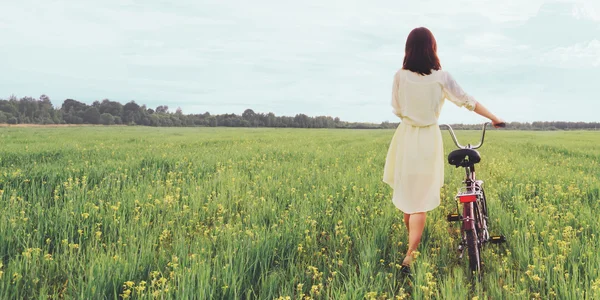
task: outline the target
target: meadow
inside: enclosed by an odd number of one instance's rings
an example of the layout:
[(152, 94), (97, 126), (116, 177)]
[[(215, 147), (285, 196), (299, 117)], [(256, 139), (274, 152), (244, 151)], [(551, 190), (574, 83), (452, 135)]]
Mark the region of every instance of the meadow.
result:
[[(398, 271), (406, 249), (407, 235), (400, 212), (391, 204), (391, 189), (381, 181), (385, 155), (394, 130), (270, 129), (111, 127), (69, 127), (61, 128), (0, 128), (0, 299), (12, 299), (426, 299), (600, 299), (600, 218), (600, 132), (563, 131), (549, 132), (489, 131), (478, 168), (478, 177), (485, 180), (493, 234), (505, 234), (508, 243), (488, 246), (483, 250), (484, 272), (481, 282), (469, 281), (466, 257), (461, 262), (456, 255), (458, 225), (446, 222), (446, 215), (457, 210), (454, 195), (463, 177), (462, 170), (447, 166), (441, 207), (430, 213), (412, 279), (407, 278)], [(477, 131), (459, 131), (461, 141), (477, 142)], [(444, 132), (446, 154), (454, 148), (448, 135)]]

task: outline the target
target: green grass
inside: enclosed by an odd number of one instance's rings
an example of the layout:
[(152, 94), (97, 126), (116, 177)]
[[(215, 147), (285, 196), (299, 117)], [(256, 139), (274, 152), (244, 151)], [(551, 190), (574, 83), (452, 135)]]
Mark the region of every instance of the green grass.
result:
[[(483, 255), (485, 273), (482, 281), (472, 286), (465, 261), (457, 260), (457, 226), (446, 223), (445, 215), (457, 209), (453, 197), (463, 177), (462, 170), (446, 167), (442, 206), (429, 214), (413, 280), (405, 280), (398, 268), (406, 251), (407, 234), (400, 213), (391, 203), (391, 190), (381, 181), (385, 157), (393, 130), (339, 130), (106, 127), (74, 127), (68, 128), (0, 128), (0, 210), (0, 299), (47, 298), (115, 299), (123, 297), (189, 299), (271, 299), (280, 297), (325, 299), (402, 298), (466, 299), (477, 296), (481, 299), (592, 299), (600, 297), (599, 217), (600, 199), (600, 132), (528, 132), (494, 131), (488, 134), (477, 176), (485, 181), (493, 233), (504, 233), (509, 243), (485, 248)], [(460, 139), (476, 143), (478, 132), (458, 132)], [(452, 149), (452, 143), (444, 131), (446, 154)]]

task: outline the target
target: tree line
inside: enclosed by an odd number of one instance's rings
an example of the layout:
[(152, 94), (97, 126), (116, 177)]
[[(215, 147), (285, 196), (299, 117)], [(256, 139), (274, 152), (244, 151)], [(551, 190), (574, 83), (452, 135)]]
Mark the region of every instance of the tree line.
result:
[[(374, 123), (352, 122), (341, 121), (338, 117), (324, 116), (311, 117), (304, 114), (297, 114), (293, 117), (289, 116), (277, 116), (271, 112), (267, 113), (257, 113), (250, 109), (246, 109), (241, 115), (233, 114), (221, 114), (213, 115), (208, 112), (201, 114), (183, 114), (181, 107), (172, 112), (167, 105), (161, 105), (154, 108), (149, 108), (145, 105), (140, 105), (133, 101), (124, 104), (106, 99), (99, 101), (94, 101), (91, 105), (72, 99), (65, 99), (60, 107), (53, 107), (49, 96), (43, 95), (37, 99), (30, 97), (17, 98), (13, 96), (5, 100), (0, 98), (0, 123), (17, 124), (93, 124), (116, 125), (171, 126), (197, 126), (214, 127), (218, 126), (237, 127), (282, 127), (305, 128), (344, 128), (367, 129), (392, 129), (397, 127), (399, 123), (383, 122), (379, 124)], [(509, 124), (508, 129), (519, 130), (567, 130), (582, 129), (595, 130), (600, 129), (600, 122), (537, 122), (527, 123), (513, 122)], [(480, 129), (481, 125), (452, 124), (455, 129)]]
[(285, 116), (277, 116), (273, 113), (257, 113), (250, 109), (246, 109), (241, 115), (233, 114), (221, 114), (213, 115), (208, 112), (201, 114), (184, 114), (179, 107), (173, 113), (167, 105), (160, 105), (155, 108), (150, 108), (145, 105), (139, 105), (134, 100), (125, 104), (107, 99), (100, 101), (94, 101), (91, 105), (72, 99), (65, 99), (60, 107), (53, 107), (49, 96), (43, 95), (37, 99), (30, 97), (17, 98), (13, 96), (6, 100), (0, 98), (0, 123), (17, 124), (93, 124), (116, 125), (171, 126), (207, 126), (214, 127), (218, 126), (237, 127), (284, 127), (307, 128), (377, 128), (378, 124), (364, 123), (356, 123), (341, 121), (338, 117), (324, 116), (311, 117), (304, 114), (298, 114), (293, 117)]

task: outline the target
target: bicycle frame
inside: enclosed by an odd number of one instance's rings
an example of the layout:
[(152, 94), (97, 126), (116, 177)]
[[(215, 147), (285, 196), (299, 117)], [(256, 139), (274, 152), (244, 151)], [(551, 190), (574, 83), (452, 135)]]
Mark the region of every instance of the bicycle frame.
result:
[[(463, 230), (476, 230), (475, 221), (474, 205), (473, 204), (477, 202), (479, 196), (475, 190), (477, 189), (473, 185), (475, 181), (474, 172), (467, 171), (467, 176), (465, 181), (466, 189), (466, 194), (461, 195), (457, 195), (460, 201), (463, 205), (463, 227), (462, 225)], [(464, 200), (463, 198), (468, 198)]]

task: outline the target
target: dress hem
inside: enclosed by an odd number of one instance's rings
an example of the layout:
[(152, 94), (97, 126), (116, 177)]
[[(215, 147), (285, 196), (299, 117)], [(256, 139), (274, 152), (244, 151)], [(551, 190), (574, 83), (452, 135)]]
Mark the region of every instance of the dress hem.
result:
[(431, 211), (439, 207), (441, 205), (439, 204), (434, 207), (423, 210), (412, 212), (407, 212), (403, 210), (394, 204), (394, 207), (395, 205), (397, 209), (406, 214), (407, 214), (425, 213)]

